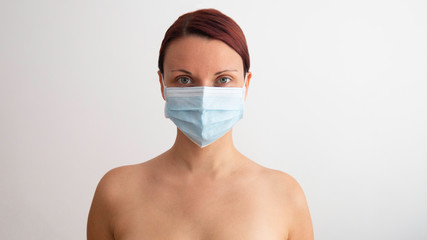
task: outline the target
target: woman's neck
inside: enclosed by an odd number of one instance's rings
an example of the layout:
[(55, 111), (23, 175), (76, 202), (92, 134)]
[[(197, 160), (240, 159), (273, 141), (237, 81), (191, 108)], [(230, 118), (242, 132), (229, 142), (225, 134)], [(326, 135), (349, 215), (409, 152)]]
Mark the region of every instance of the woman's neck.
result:
[(232, 134), (231, 130), (222, 137), (213, 143), (203, 148), (201, 148), (184, 135), (179, 129), (178, 131), (176, 140), (169, 152), (171, 156), (170, 160), (173, 161), (173, 165), (181, 170), (185, 173), (193, 175), (199, 175), (210, 176), (215, 178), (229, 174), (237, 168), (242, 163), (244, 159), (243, 155), (238, 152), (233, 143)]

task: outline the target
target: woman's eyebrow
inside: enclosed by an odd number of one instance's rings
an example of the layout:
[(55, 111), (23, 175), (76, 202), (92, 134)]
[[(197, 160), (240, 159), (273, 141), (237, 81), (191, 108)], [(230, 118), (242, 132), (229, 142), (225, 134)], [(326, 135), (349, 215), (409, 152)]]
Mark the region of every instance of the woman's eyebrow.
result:
[[(183, 72), (187, 74), (192, 75), (192, 73), (186, 70), (182, 69), (177, 69), (175, 70), (171, 70), (171, 72)], [(215, 73), (215, 77), (217, 75), (219, 75), (225, 72), (237, 72), (237, 70), (232, 69), (230, 70), (225, 70)]]
[(237, 72), (237, 70), (233, 70), (235, 69), (231, 70), (224, 70), (216, 73), (215, 75), (217, 75), (221, 74), (225, 72)]
[(182, 69), (178, 69), (176, 70), (171, 70), (171, 72), (177, 72), (177, 71), (186, 73), (187, 74), (192, 75), (192, 73), (186, 70)]

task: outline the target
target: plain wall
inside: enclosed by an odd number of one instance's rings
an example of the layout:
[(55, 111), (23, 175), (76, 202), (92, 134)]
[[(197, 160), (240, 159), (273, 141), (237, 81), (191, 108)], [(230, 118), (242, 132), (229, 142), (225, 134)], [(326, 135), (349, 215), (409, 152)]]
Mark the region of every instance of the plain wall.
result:
[(85, 239), (87, 215), (97, 183), (108, 170), (122, 165), (135, 164), (151, 159), (169, 148), (174, 141), (176, 129), (172, 122), (164, 117), (164, 105), (156, 72), (159, 47), (165, 31), (180, 14), (201, 8), (215, 7), (235, 19), (245, 32), (250, 50), (253, 76), (247, 99), (245, 117), (234, 128), (235, 143), (240, 151), (261, 165), (287, 172), (298, 180), (306, 194), (317, 240), (376, 240), (427, 239), (427, 1), (388, 1), (384, 0), (356, 1), (198, 1), (47, 1), (9, 1), (0, 1), (0, 239), (66, 240)]

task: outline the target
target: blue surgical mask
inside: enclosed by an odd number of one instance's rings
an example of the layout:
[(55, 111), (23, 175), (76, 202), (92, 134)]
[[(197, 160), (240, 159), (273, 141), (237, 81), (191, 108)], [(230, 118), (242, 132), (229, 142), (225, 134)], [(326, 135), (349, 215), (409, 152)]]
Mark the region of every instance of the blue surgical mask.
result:
[(164, 95), (166, 100), (165, 113), (166, 118), (169, 118), (189, 139), (202, 148), (214, 142), (218, 139), (226, 134), (243, 116), (245, 92), (245, 87), (209, 87), (202, 86), (198, 87), (164, 87)]

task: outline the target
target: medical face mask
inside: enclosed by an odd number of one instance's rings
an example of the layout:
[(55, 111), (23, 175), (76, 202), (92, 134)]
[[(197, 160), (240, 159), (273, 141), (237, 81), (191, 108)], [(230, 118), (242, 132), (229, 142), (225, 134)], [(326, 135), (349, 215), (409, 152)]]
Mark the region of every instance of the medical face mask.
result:
[(198, 87), (164, 87), (164, 95), (166, 100), (165, 111), (165, 116), (171, 120), (189, 139), (202, 148), (214, 142), (218, 139), (226, 134), (243, 116), (244, 107), (245, 87), (209, 87), (202, 86)]

